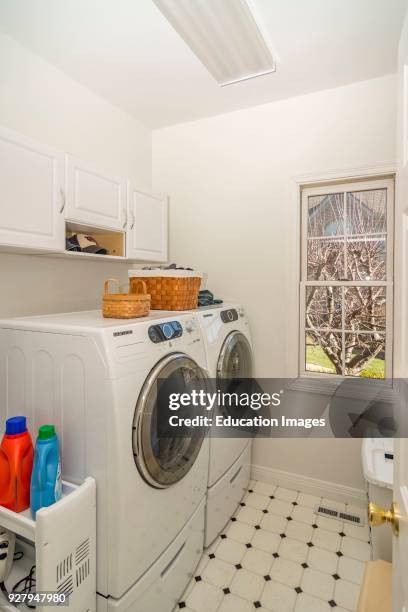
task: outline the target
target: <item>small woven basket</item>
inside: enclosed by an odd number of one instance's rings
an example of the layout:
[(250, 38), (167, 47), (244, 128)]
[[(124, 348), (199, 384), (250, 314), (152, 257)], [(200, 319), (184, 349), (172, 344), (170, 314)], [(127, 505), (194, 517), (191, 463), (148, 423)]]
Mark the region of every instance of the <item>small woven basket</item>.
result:
[[(178, 277), (176, 276), (145, 276), (144, 274), (143, 279), (147, 285), (147, 290), (151, 297), (151, 310), (189, 310), (197, 308), (198, 299), (198, 295), (201, 283), (201, 276)], [(134, 277), (130, 277), (130, 289), (131, 293), (136, 292), (140, 278)]]
[(118, 288), (121, 288), (118, 279), (107, 279), (104, 284), (103, 306), (102, 310), (104, 318), (111, 318), (126, 319), (142, 317), (148, 315), (150, 310), (150, 295), (147, 294), (146, 283), (140, 279), (134, 279), (136, 282), (132, 288), (132, 292), (126, 293), (109, 293), (109, 282), (117, 283)]

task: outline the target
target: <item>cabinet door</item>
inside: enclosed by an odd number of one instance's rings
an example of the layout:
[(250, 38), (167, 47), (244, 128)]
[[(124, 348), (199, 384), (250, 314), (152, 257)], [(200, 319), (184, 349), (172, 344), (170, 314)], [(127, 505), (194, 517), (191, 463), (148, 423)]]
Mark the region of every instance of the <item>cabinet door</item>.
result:
[(38, 143), (4, 128), (0, 128), (0, 245), (40, 249), (63, 250), (65, 246), (64, 211), (64, 154), (49, 147)]
[(66, 194), (67, 198), (66, 213), (66, 218), (75, 222), (118, 230), (125, 229), (127, 220), (126, 191), (126, 181), (103, 173), (90, 165), (70, 155), (66, 155)]
[(131, 259), (144, 260), (155, 262), (163, 262), (167, 260), (168, 254), (168, 205), (166, 197), (155, 195), (149, 193), (138, 191), (128, 184), (129, 224), (127, 235), (127, 257)]

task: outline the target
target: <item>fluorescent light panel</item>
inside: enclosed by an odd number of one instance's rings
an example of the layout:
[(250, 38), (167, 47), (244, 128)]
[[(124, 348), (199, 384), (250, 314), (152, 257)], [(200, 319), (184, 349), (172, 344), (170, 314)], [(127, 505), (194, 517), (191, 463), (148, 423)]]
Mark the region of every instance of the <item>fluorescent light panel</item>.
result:
[(270, 73), (275, 71), (275, 63), (271, 53), (263, 37), (246, 0), (153, 0), (159, 9), (199, 59), (214, 77), (221, 86), (227, 85)]

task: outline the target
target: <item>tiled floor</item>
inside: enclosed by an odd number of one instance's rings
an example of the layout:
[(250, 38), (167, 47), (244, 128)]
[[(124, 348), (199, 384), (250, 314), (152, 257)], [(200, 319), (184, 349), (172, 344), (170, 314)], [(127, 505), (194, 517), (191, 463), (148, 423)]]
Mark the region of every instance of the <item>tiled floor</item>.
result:
[(316, 515), (312, 509), (321, 501), (337, 509), (353, 511), (351, 507), (345, 505), (258, 481), (251, 481), (250, 488), (239, 508), (226, 527), (223, 533), (205, 553), (191, 582), (178, 605), (185, 612), (252, 612), (265, 610), (271, 612), (355, 612), (365, 565), (370, 556), (369, 530), (367, 526), (360, 527)]

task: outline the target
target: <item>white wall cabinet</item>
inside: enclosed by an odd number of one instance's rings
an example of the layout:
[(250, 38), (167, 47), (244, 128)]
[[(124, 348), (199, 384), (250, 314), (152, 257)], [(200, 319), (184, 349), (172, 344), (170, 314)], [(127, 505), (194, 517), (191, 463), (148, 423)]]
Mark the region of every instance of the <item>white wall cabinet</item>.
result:
[[(3, 128), (0, 128), (0, 250), (19, 250), (49, 253), (74, 257), (79, 255), (99, 259), (163, 262), (168, 259), (168, 198), (137, 190), (129, 181), (111, 176), (81, 160)], [(87, 253), (66, 253), (65, 248), (65, 236), (74, 231), (94, 234), (101, 246), (107, 248), (110, 255), (95, 255)]]
[(117, 230), (126, 229), (127, 221), (126, 181), (103, 173), (89, 164), (70, 155), (66, 155), (65, 175), (66, 179), (66, 218), (71, 221)]
[(64, 199), (64, 156), (61, 152), (0, 127), (0, 245), (48, 250), (61, 250), (65, 248)]
[(131, 259), (140, 260), (145, 260), (155, 262), (163, 262), (167, 260), (168, 254), (168, 204), (167, 197), (156, 195), (146, 192), (139, 191), (128, 182), (128, 217), (129, 221), (127, 233), (127, 257)]

